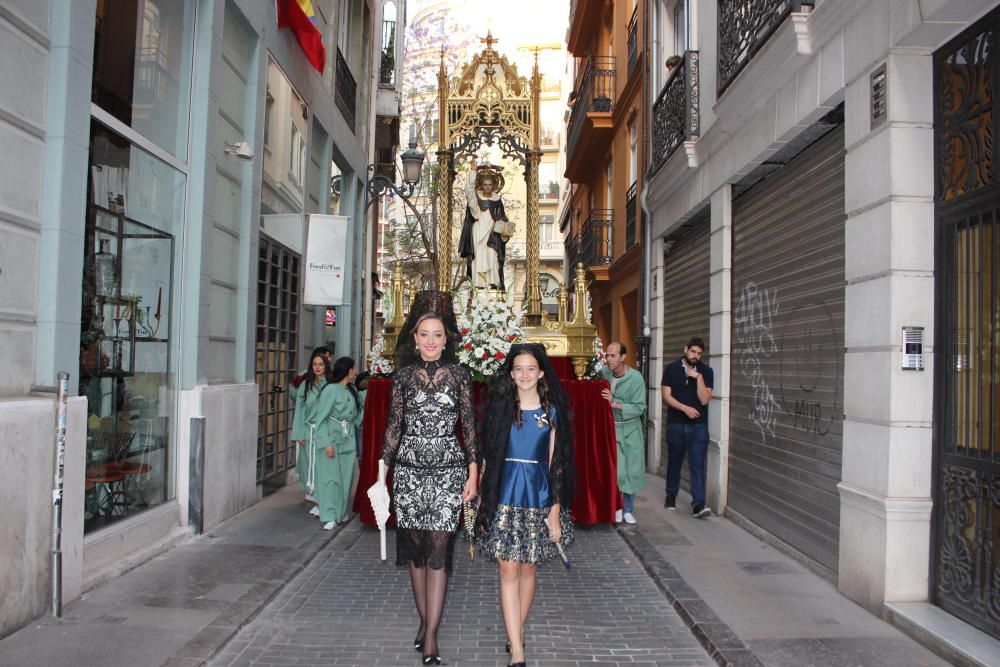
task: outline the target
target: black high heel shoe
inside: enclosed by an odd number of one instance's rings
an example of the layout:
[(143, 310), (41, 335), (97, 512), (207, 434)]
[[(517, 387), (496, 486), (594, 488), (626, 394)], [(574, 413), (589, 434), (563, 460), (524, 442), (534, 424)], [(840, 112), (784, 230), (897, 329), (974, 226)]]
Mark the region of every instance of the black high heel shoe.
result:
[(425, 655), (422, 658), (422, 665), (441, 665), (442, 661), (439, 655), (435, 654)]
[(526, 667), (526, 661), (521, 661), (519, 662), (515, 663), (511, 663), (506, 667)]
[(414, 650), (420, 652), (422, 652), (424, 644), (424, 641), (419, 639), (415, 639), (413, 643)]

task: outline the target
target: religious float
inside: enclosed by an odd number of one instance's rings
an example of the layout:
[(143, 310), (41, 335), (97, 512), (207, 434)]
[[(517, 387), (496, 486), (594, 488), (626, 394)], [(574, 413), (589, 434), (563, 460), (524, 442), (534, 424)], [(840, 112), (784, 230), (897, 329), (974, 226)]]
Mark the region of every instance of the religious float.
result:
[[(600, 392), (609, 386), (605, 380), (590, 378), (601, 355), (595, 327), (588, 320), (586, 275), (582, 265), (575, 266), (572, 293), (564, 285), (560, 290), (557, 320), (548, 320), (542, 311), (539, 278), (539, 237), (538, 168), (541, 157), (539, 107), (541, 79), (536, 60), (530, 79), (518, 75), (516, 67), (492, 48), (496, 41), (490, 33), (484, 40), (486, 47), (450, 79), (442, 58), (439, 73), (439, 132), (441, 149), (437, 151), (440, 173), (451, 175), (439, 192), (438, 285), (448, 285), (454, 257), (466, 262), (470, 288), (467, 299), (455, 299), (456, 316), (463, 338), (458, 360), (475, 376), (477, 402), (484, 394), (484, 387), (514, 342), (526, 341), (544, 344), (572, 401), (578, 492), (573, 508), (574, 519), (581, 524), (611, 523), (620, 504), (617, 482), (617, 458), (614, 423), (611, 408)], [(391, 315), (374, 347), (368, 364), (374, 376), (369, 385), (362, 431), (363, 446), (358, 489), (367, 489), (375, 482), (388, 413), (393, 355), (405, 318), (403, 267), (396, 265), (391, 282)], [(498, 146), (501, 154), (522, 166), (527, 187), (524, 310), (516, 310), (506, 301), (503, 280), (504, 249), (511, 232), (502, 200), (504, 178), (498, 165), (478, 165), (475, 156), (483, 146)], [(457, 159), (470, 162), (465, 182), (468, 204), (456, 253), (452, 228)], [(357, 493), (354, 506), (364, 524), (376, 525), (372, 509), (364, 493)]]

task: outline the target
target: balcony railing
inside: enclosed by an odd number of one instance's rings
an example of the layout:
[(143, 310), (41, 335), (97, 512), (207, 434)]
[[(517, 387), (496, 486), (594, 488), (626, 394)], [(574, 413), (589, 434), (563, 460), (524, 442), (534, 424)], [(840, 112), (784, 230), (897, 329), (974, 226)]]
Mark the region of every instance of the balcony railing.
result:
[(655, 173), (683, 142), (698, 136), (700, 132), (699, 89), (699, 55), (697, 51), (686, 51), (679, 65), (675, 68), (653, 106), (652, 133), (652, 163)]
[(395, 82), (395, 47), (396, 21), (389, 21), (383, 20), (382, 37), (382, 48), (380, 64), (379, 81), (379, 85), (392, 87)]
[(720, 96), (762, 47), (790, 13), (805, 3), (794, 0), (718, 0), (718, 92)]
[(615, 58), (611, 56), (589, 56), (577, 88), (577, 96), (573, 105), (568, 126), (568, 141), (567, 152), (571, 154), (584, 124), (586, 114), (592, 112), (612, 112), (616, 88), (615, 81)]
[(632, 14), (628, 27), (628, 36), (627, 40), (628, 56), (628, 68), (626, 69), (630, 77), (638, 59), (638, 46), (637, 42), (638, 20), (638, 3)]
[(570, 275), (574, 274), (577, 264), (581, 261), (580, 250), (580, 235), (576, 234), (572, 236), (566, 236), (564, 240), (565, 255), (568, 261), (568, 266)]
[(612, 249), (613, 211), (609, 209), (594, 209), (583, 225), (580, 236), (580, 259), (586, 267), (611, 265), (612, 260)]
[(355, 127), (357, 84), (339, 48), (337, 48), (337, 55), (335, 77), (335, 102), (353, 132)]
[(626, 217), (625, 240), (625, 246), (626, 250), (632, 247), (636, 243), (637, 229), (638, 225), (641, 221), (641, 210), (638, 206), (637, 189), (637, 183), (633, 183), (629, 189), (626, 196)]

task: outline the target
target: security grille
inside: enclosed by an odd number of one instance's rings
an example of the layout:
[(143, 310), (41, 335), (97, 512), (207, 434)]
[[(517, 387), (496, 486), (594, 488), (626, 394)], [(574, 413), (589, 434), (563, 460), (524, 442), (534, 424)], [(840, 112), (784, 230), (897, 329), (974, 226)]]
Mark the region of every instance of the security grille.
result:
[(267, 237), (260, 236), (258, 266), (255, 377), (258, 388), (258, 418), (257, 483), (261, 484), (281, 475), (294, 466), (296, 455), (290, 436), (294, 407), (290, 399), (289, 382), (298, 371), (298, 350), (301, 256)]
[[(685, 343), (693, 336), (701, 337), (709, 345), (710, 247), (710, 225), (706, 219), (668, 241), (671, 246), (665, 257), (664, 284), (664, 363), (673, 362), (682, 355)], [(665, 438), (660, 444), (661, 449), (659, 473), (665, 476), (667, 459)], [(711, 364), (707, 349), (705, 362)], [(687, 478), (687, 466), (683, 477)]]
[(844, 135), (842, 126), (814, 143), (780, 170), (733, 202), (732, 372), (731, 376), (729, 508), (772, 534), (831, 571), (837, 572), (840, 505), (837, 484), (841, 478), (843, 419), (843, 390), (845, 262)]

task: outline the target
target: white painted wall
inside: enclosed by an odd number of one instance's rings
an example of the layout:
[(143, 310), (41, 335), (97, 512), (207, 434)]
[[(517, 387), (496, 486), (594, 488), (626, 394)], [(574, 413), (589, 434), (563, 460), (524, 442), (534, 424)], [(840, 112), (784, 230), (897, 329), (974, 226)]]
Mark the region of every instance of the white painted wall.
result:
[[(50, 609), (50, 560), (55, 449), (55, 399), (51, 397), (30, 397), (0, 401), (0, 504), (4, 509), (5, 520), (0, 522), (0, 588), (3, 593), (3, 603), (0, 607), (0, 638)], [(73, 398), (68, 401), (67, 437), (64, 464), (64, 503), (62, 531), (64, 602), (71, 601), (80, 595), (83, 558), (83, 506), (75, 500), (83, 497), (86, 431), (86, 398)]]

